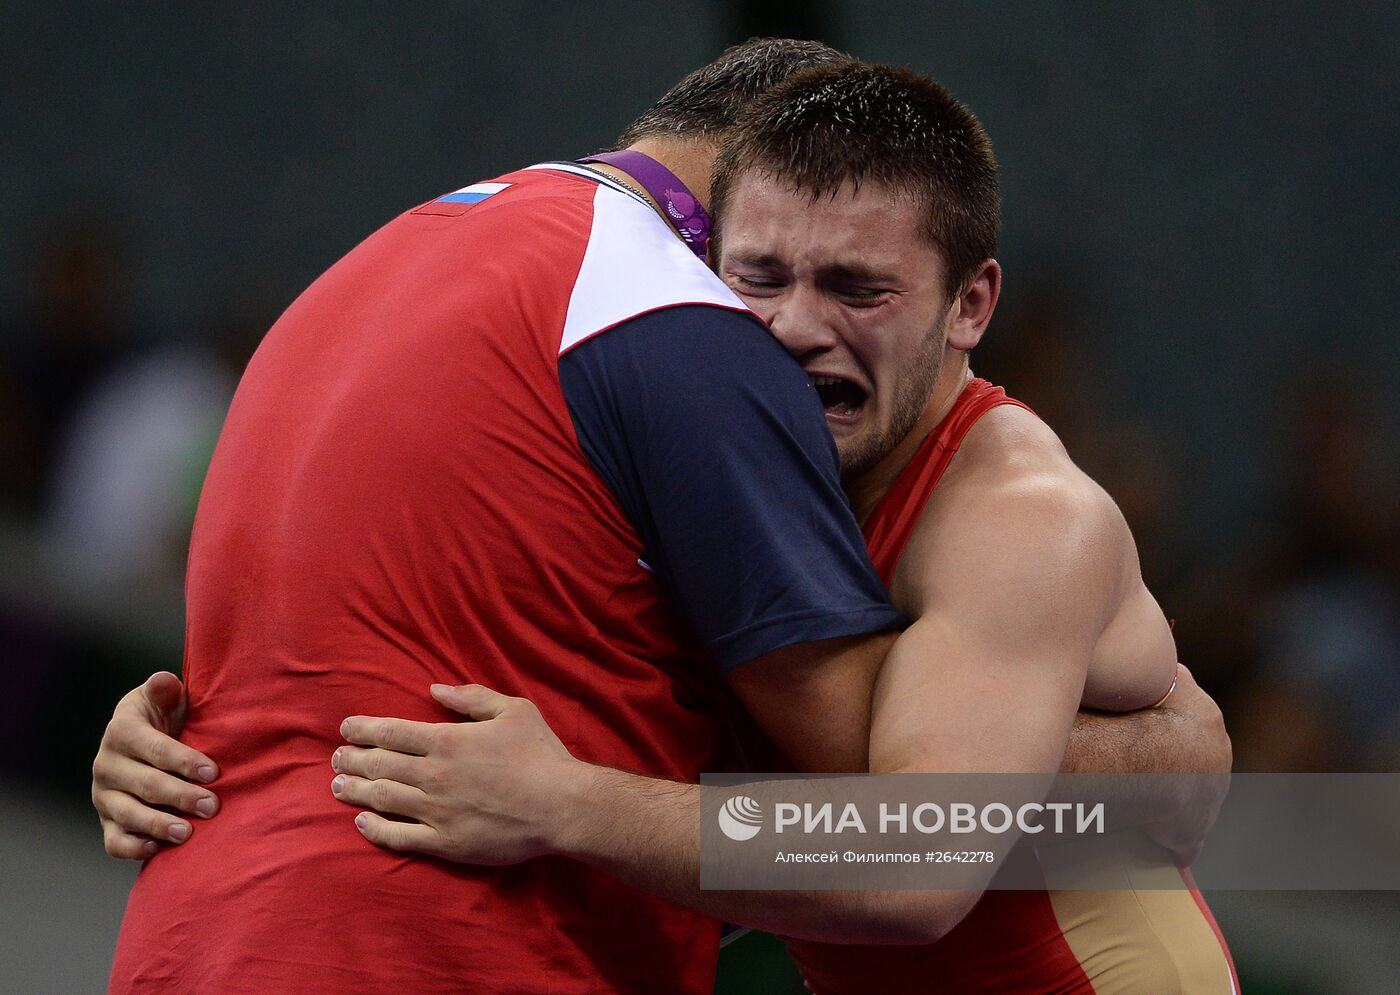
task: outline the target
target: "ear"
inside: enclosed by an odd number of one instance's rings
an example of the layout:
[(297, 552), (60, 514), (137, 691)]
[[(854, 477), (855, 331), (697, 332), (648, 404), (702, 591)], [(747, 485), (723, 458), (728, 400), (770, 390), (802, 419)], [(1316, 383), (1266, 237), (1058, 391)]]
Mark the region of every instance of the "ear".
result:
[(947, 337), (947, 344), (957, 349), (965, 351), (973, 349), (980, 341), (989, 323), (999, 296), (1001, 281), (1001, 271), (997, 260), (988, 258), (982, 262), (972, 278), (966, 285), (955, 302)]

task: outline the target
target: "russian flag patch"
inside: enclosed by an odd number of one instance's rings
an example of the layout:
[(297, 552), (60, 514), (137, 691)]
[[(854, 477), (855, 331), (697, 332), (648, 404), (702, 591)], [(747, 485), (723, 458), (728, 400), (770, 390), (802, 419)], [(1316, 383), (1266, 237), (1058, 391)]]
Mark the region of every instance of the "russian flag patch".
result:
[(448, 203), (475, 204), (508, 188), (512, 184), (506, 183), (493, 183), (489, 182), (473, 184), (438, 198), (436, 202), (441, 203)]
[(458, 216), (466, 212), (468, 208), (510, 187), (511, 183), (486, 182), (473, 184), (442, 196), (415, 209), (412, 213), (417, 214), (448, 216)]

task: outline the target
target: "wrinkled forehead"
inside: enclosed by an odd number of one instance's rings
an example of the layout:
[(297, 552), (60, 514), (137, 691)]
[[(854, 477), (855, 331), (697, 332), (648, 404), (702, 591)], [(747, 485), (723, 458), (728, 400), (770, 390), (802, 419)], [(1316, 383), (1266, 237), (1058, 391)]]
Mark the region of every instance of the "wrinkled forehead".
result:
[(924, 235), (919, 200), (907, 193), (878, 183), (846, 181), (832, 190), (808, 190), (779, 175), (754, 168), (735, 177), (722, 219), (721, 259), (852, 267), (899, 268), (902, 263), (938, 250)]

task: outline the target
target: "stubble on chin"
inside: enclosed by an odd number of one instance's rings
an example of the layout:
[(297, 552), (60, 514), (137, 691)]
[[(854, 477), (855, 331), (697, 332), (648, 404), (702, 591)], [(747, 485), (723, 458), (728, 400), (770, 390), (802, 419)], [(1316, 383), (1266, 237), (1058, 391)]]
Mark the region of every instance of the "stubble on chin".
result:
[(942, 322), (928, 336), (908, 374), (900, 380), (895, 389), (890, 417), (884, 426), (870, 426), (842, 445), (838, 443), (842, 481), (855, 480), (871, 470), (903, 441), (914, 428), (932, 396), (940, 372), (944, 341)]

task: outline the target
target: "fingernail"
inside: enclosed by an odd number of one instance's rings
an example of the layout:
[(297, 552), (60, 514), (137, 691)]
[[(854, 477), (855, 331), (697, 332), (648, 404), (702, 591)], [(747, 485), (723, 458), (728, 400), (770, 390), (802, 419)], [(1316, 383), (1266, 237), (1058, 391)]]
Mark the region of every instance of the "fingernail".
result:
[(349, 720), (347, 719), (340, 725), (340, 732), (342, 736), (348, 738), (349, 734)]
[(176, 842), (182, 842), (189, 838), (191, 832), (191, 828), (188, 824), (182, 823), (175, 823), (169, 830), (168, 836)]
[(214, 800), (206, 797), (198, 800), (195, 805), (196, 811), (202, 818), (209, 818), (213, 816), (216, 808)]
[(444, 684), (436, 683), (431, 685), (430, 691), (434, 693), (440, 693), (449, 692), (453, 690), (452, 686)]
[(331, 789), (333, 793), (338, 796), (343, 792), (345, 781), (344, 776), (337, 776), (331, 783)]
[(338, 749), (334, 751), (332, 758), (332, 763), (333, 769), (339, 771), (343, 753), (343, 749)]
[(362, 813), (354, 819), (357, 828), (364, 830), (368, 823), (368, 818), (366, 814)]
[(158, 844), (154, 841), (146, 841), (143, 845), (142, 849), (148, 858), (154, 856), (158, 850)]
[(196, 776), (202, 782), (207, 783), (215, 779), (217, 771), (212, 765), (206, 764), (201, 764), (196, 769)]

